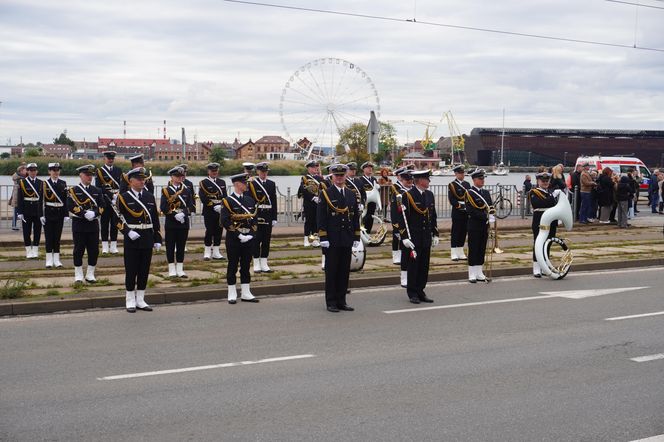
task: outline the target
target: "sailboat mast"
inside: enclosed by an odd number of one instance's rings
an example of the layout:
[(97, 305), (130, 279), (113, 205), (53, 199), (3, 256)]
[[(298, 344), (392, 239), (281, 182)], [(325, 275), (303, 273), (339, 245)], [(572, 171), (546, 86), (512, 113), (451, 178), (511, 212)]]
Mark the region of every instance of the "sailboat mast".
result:
[(503, 107), (503, 114), (502, 129), (501, 142), (500, 161), (500, 165), (504, 164), (503, 163), (504, 142), (505, 128), (505, 110)]

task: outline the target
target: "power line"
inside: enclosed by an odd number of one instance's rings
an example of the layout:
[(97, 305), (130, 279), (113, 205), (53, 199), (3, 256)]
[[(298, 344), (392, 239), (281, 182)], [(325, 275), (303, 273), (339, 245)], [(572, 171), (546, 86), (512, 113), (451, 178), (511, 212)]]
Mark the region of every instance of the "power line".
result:
[[(223, 0), (224, 2), (290, 10), (361, 18), (404, 23), (405, 22), (416, 24), (439, 27), (483, 32), (497, 34), (523, 37), (583, 44), (599, 46), (623, 48), (659, 52), (664, 52), (664, 49), (645, 47), (633, 45), (570, 38), (510, 31), (495, 29), (470, 26), (456, 25), (444, 23), (423, 21), (416, 21), (416, 19), (405, 19), (393, 17), (340, 11), (301, 7), (259, 2), (240, 0)], [(616, 0), (606, 0), (609, 1), (618, 1)]]
[[(619, 0), (605, 0), (608, 2), (623, 4), (636, 6), (641, 7), (656, 9), (664, 10), (664, 7), (649, 5), (644, 4), (625, 1)], [(656, 0), (659, 1), (664, 1), (664, 0)]]

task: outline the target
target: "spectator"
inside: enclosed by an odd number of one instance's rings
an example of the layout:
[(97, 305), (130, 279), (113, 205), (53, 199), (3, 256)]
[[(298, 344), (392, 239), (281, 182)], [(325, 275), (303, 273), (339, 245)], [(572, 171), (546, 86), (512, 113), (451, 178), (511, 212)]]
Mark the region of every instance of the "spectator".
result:
[(664, 214), (663, 210), (664, 208), (664, 173), (660, 173), (658, 176), (658, 186), (660, 198), (659, 205), (659, 209), (658, 213), (660, 214)]
[(592, 214), (592, 200), (591, 193), (596, 184), (593, 180), (589, 172), (589, 163), (583, 163), (583, 171), (580, 177), (580, 184), (581, 206), (579, 216), (579, 222), (582, 224), (587, 224), (594, 217)]
[(523, 194), (525, 198), (526, 212), (527, 216), (531, 214), (531, 210), (530, 199), (528, 194), (532, 188), (531, 176), (530, 175), (526, 175), (523, 184)]
[(629, 181), (632, 192), (632, 198), (628, 202), (628, 219), (634, 218), (636, 211), (635, 212), (636, 206), (636, 200), (638, 197), (638, 192), (639, 184), (635, 177), (635, 173), (634, 169), (629, 169), (627, 173), (627, 177)]
[(613, 172), (611, 168), (605, 167), (599, 177), (598, 182), (598, 200), (600, 208), (600, 219), (599, 223), (604, 224), (610, 223), (609, 218), (612, 208), (614, 200), (614, 182), (612, 178)]
[(629, 202), (633, 197), (634, 193), (633, 186), (630, 180), (629, 176), (622, 176), (615, 185), (615, 195), (617, 203), (617, 220), (619, 228), (626, 228), (629, 226), (628, 221), (628, 208)]
[(12, 175), (13, 187), (12, 193), (9, 202), (10, 206), (14, 207), (13, 214), (12, 226), (12, 230), (17, 231), (21, 229), (17, 225), (17, 204), (19, 181), (23, 178), (27, 176), (27, 170), (25, 164), (21, 164), (17, 169), (17, 171)]
[[(570, 188), (569, 188), (571, 192), (577, 192), (580, 188), (580, 177), (583, 170), (582, 164), (577, 164), (574, 172), (570, 173)], [(576, 220), (579, 216), (580, 204), (580, 199), (577, 194), (575, 200), (575, 207), (573, 208)]]
[(650, 179), (648, 192), (649, 198), (649, 205), (650, 203), (652, 213), (658, 213), (657, 209), (659, 201), (659, 177), (660, 173), (658, 169), (655, 169)]
[(563, 172), (564, 169), (561, 163), (552, 168), (552, 176), (549, 187), (550, 191), (553, 192), (553, 190), (558, 189), (567, 194), (567, 186)]
[[(598, 200), (599, 198), (597, 185), (593, 189), (591, 193), (591, 211), (592, 215), (589, 221), (594, 223), (598, 217)], [(593, 183), (597, 184), (597, 183), (598, 179), (598, 174), (596, 170), (592, 170), (590, 173)]]

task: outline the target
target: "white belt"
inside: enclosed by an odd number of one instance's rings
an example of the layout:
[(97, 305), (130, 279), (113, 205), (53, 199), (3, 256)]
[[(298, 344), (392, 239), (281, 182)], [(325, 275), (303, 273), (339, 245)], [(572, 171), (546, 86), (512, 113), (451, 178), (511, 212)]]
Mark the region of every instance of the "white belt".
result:
[(210, 203), (211, 202), (214, 204), (218, 204), (222, 203), (222, 200), (214, 199), (210, 199)]
[(128, 227), (131, 229), (140, 230), (151, 229), (153, 228), (153, 224), (127, 224), (127, 228)]
[(265, 204), (261, 204), (257, 206), (260, 209), (271, 209), (272, 207), (272, 205)]
[(532, 210), (535, 212), (545, 212), (543, 211), (547, 210), (547, 208), (539, 208)]
[(38, 197), (24, 197), (23, 200), (26, 201), (40, 201), (40, 198)]
[(249, 228), (238, 228), (237, 230), (239, 233), (246, 234), (251, 232), (251, 229)]
[(64, 205), (63, 203), (57, 202), (46, 202), (45, 205), (51, 207), (63, 207)]
[(114, 194), (115, 194), (119, 193), (119, 189), (116, 189), (112, 188), (111, 190), (110, 188), (110, 192)]

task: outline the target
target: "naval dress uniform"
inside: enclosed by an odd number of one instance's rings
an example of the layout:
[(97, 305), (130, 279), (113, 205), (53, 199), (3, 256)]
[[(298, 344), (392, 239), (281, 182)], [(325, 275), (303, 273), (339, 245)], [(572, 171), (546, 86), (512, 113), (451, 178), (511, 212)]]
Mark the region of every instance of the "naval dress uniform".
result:
[[(99, 219), (105, 208), (102, 190), (92, 185), (86, 185), (80, 183), (69, 188), (67, 198), (67, 209), (72, 220), (72, 236), (74, 245), (73, 254), (73, 259), (75, 274), (75, 282), (83, 282), (83, 256), (87, 251), (87, 270), (84, 279), (91, 283), (96, 281), (94, 274), (99, 254)], [(87, 165), (77, 168), (77, 172), (93, 175), (95, 170), (94, 165)]]
[[(310, 246), (310, 236), (317, 234), (317, 206), (320, 200), (319, 194), (323, 186), (323, 177), (316, 174), (308, 173), (301, 178), (301, 182), (298, 190), (297, 197), (303, 199), (304, 233), (304, 247)], [(319, 163), (311, 161), (306, 164), (307, 168), (313, 167), (317, 167)]]
[[(37, 258), (39, 253), (38, 248), (40, 242), (42, 229), (41, 219), (43, 216), (43, 181), (38, 178), (32, 178), (27, 176), (19, 181), (19, 186), (17, 198), (17, 213), (18, 219), (22, 221), (24, 245), (26, 249), (26, 258)], [(37, 166), (34, 162), (27, 165), (28, 170), (36, 170)]]
[[(185, 249), (190, 227), (191, 208), (193, 198), (190, 189), (182, 183), (177, 185), (171, 181), (168, 185), (162, 188), (162, 192), (160, 198), (160, 211), (165, 217), (164, 225), (165, 229), (165, 242), (166, 254), (168, 265), (169, 277), (188, 278), (183, 268), (184, 264)], [(168, 171), (169, 175), (175, 175), (184, 176), (184, 170), (180, 167), (175, 167)]]
[[(374, 220), (373, 216), (376, 210), (376, 204), (372, 202), (367, 204), (366, 199), (366, 193), (371, 192), (377, 182), (376, 178), (373, 176), (362, 175), (357, 181), (362, 185), (365, 195), (365, 200), (363, 203), (366, 207), (366, 213), (363, 219), (363, 223), (362, 224), (366, 230), (367, 234), (371, 234), (372, 229)], [(368, 167), (373, 167), (373, 164), (367, 162), (362, 164), (361, 169), (363, 170)]]
[[(393, 245), (393, 263), (398, 260), (400, 268), (400, 284), (403, 288), (407, 287), (408, 256), (411, 251), (403, 245), (402, 239), (399, 228), (399, 222), (402, 215), (401, 207), (397, 202), (397, 195), (401, 195), (402, 199), (402, 204), (405, 204), (406, 198), (404, 194), (413, 187), (407, 187), (402, 183), (398, 181), (394, 186), (390, 207), (390, 215), (392, 223)], [(399, 172), (397, 176), (412, 178), (409, 170), (403, 169), (399, 169), (394, 173)], [(399, 250), (394, 252), (394, 239), (398, 240), (396, 246)]]
[[(325, 296), (327, 308), (329, 312), (350, 311), (354, 310), (346, 303), (346, 298), (349, 280), (352, 249), (355, 243), (360, 241), (359, 210), (355, 193), (344, 187), (333, 185), (321, 191), (321, 201), (317, 210), (318, 232), (321, 242), (321, 247), (326, 248), (325, 277)], [(333, 174), (345, 174), (347, 170), (346, 165), (336, 165), (331, 168)]]
[[(263, 272), (268, 273), (272, 272), (267, 261), (269, 255), (271, 238), (273, 226), (277, 224), (277, 204), (276, 185), (274, 181), (267, 179), (264, 181), (258, 177), (254, 177), (248, 184), (248, 195), (255, 201), (257, 210), (256, 221), (257, 230), (253, 241), (254, 245), (253, 256), (255, 273)], [(257, 169), (262, 170), (268, 167), (266, 163), (260, 163), (256, 165)]]
[[(209, 176), (199, 181), (199, 190), (198, 194), (203, 208), (202, 212), (205, 228), (204, 247), (204, 260), (217, 259), (222, 259), (223, 255), (219, 252), (223, 231), (223, 227), (220, 221), (220, 214), (222, 210), (222, 201), (227, 195), (226, 183), (218, 177), (214, 178)], [(211, 163), (206, 167), (210, 170), (215, 170), (219, 168), (219, 163)]]
[[(44, 230), (46, 254), (46, 267), (63, 267), (60, 258), (60, 243), (64, 222), (68, 215), (66, 204), (67, 196), (67, 185), (65, 181), (58, 178), (55, 182), (50, 177), (44, 181), (43, 189), (44, 203)], [(48, 169), (60, 169), (59, 163), (50, 163)]]
[[(150, 269), (153, 249), (160, 249), (162, 241), (158, 209), (154, 195), (146, 189), (136, 191), (131, 188), (118, 196), (118, 209), (123, 218), (117, 226), (124, 235), (124, 259), (125, 271), (126, 307), (128, 312), (133, 313), (138, 309), (146, 311), (153, 310), (144, 300)], [(126, 173), (130, 181), (134, 176), (145, 177), (145, 168), (136, 168)]]
[[(468, 252), (469, 282), (474, 283), (478, 281), (486, 281), (486, 277), (483, 273), (482, 267), (484, 263), (490, 225), (495, 222), (493, 203), (491, 197), (490, 192), (484, 188), (473, 185), (466, 191), (466, 211), (468, 219)], [(483, 170), (472, 172), (471, 177), (484, 176)]]
[[(129, 158), (131, 165), (131, 170), (141, 167), (145, 168), (144, 165), (144, 154), (139, 154)], [(154, 195), (154, 183), (152, 177), (152, 172), (146, 169), (147, 176), (144, 181), (144, 189), (147, 190)], [(127, 174), (122, 174), (122, 179), (120, 182), (120, 193), (126, 192), (130, 188), (129, 183), (129, 179)]]
[[(437, 245), (439, 235), (437, 225), (437, 218), (434, 195), (430, 190), (421, 189), (414, 185), (411, 189), (404, 193), (403, 198), (402, 216), (398, 218), (398, 228), (405, 248), (401, 258), (407, 260), (407, 279), (406, 290), (410, 302), (417, 304), (421, 302), (433, 302), (424, 292), (428, 281), (431, 247)], [(424, 172), (428, 177), (429, 171), (411, 172), (414, 177), (421, 176)], [(407, 220), (408, 228), (406, 228), (405, 220)], [(414, 249), (415, 254), (411, 253)]]
[[(250, 273), (250, 265), (253, 252), (255, 236), (257, 231), (256, 220), (257, 210), (255, 201), (244, 192), (239, 194), (234, 190), (222, 199), (221, 222), (226, 230), (225, 244), (228, 257), (227, 273), (228, 299), (229, 304), (235, 304), (237, 299), (236, 276), (239, 267), (240, 271), (241, 293), (241, 300), (247, 302), (258, 302), (251, 292), (250, 287), (251, 278)], [(247, 176), (246, 172), (229, 177), (233, 183), (240, 181), (246, 184)]]
[[(105, 164), (96, 169), (95, 186), (103, 190), (104, 196), (104, 207), (105, 209), (100, 218), (101, 230), (102, 254), (109, 253), (118, 254), (117, 245), (117, 239), (118, 235), (117, 224), (118, 220), (114, 210), (109, 206), (116, 202), (122, 180), (122, 170), (118, 167), (114, 165), (109, 166)], [(104, 152), (104, 155), (115, 158), (115, 152)]]
[[(533, 212), (533, 217), (531, 226), (533, 234), (533, 245), (539, 233), (540, 229), (540, 221), (545, 210), (555, 206), (557, 201), (550, 190), (539, 187), (538, 188), (534, 188), (529, 191), (529, 199)], [(539, 264), (536, 260), (535, 252), (533, 247), (533, 276), (538, 278), (541, 277), (541, 270)], [(552, 238), (556, 236), (558, 221), (554, 220), (549, 227), (548, 238)], [(538, 179), (540, 179), (540, 175), (538, 173)]]
[(451, 216), (452, 220), (451, 233), (451, 257), (452, 261), (464, 260), (467, 259), (464, 252), (464, 247), (467, 234), (467, 226), (468, 218), (465, 206), (465, 198), (466, 191), (470, 188), (470, 184), (466, 181), (455, 178), (448, 186), (448, 198), (451, 209), (452, 207)]

